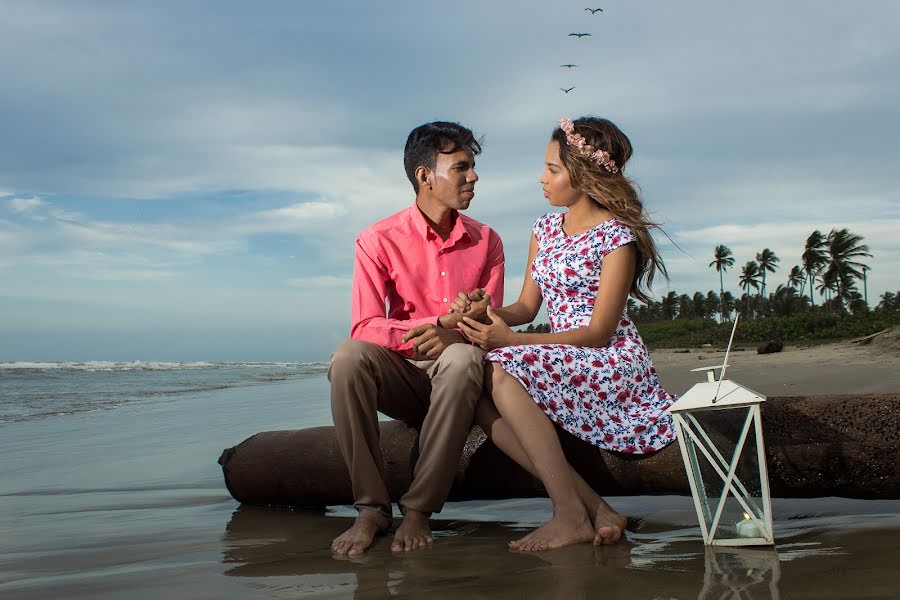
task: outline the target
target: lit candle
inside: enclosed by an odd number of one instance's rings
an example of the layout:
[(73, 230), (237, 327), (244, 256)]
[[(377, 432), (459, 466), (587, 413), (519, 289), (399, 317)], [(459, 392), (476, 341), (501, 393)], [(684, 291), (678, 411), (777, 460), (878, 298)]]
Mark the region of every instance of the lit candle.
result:
[(747, 513), (744, 513), (744, 519), (735, 524), (738, 537), (749, 538), (756, 538), (761, 537), (760, 529)]

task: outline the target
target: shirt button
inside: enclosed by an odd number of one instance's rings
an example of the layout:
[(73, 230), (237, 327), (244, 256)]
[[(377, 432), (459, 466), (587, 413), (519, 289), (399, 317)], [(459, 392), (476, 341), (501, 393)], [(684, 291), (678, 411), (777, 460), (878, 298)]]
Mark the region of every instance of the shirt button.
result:
[(446, 272), (443, 271), (439, 274), (443, 277), (446, 276)]
[(448, 302), (448, 298), (445, 297), (442, 299), (444, 303), (447, 303)]

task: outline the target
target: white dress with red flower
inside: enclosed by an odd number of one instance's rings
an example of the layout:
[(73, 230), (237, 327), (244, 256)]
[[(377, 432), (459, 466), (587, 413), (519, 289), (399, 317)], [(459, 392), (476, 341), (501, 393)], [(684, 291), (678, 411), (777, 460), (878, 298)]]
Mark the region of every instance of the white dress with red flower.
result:
[[(604, 449), (637, 454), (655, 452), (675, 440), (671, 414), (666, 410), (677, 399), (662, 389), (647, 350), (634, 325), (624, 310), (618, 326), (606, 347), (597, 348), (558, 344), (522, 345), (495, 349), (486, 355), (486, 360), (497, 363), (520, 382), (552, 421), (579, 438)], [(568, 236), (562, 231), (563, 214), (548, 213), (536, 221), (533, 228), (539, 248), (530, 271), (546, 300), (551, 329), (555, 332), (586, 326), (590, 320), (599, 284), (602, 260), (611, 251), (635, 240), (631, 230), (616, 219), (609, 220), (579, 235)]]

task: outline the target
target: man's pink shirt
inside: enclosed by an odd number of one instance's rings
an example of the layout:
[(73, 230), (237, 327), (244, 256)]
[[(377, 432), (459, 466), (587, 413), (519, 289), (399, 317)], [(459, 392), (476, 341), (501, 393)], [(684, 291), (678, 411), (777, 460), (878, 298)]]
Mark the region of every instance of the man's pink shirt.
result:
[(476, 288), (484, 288), (491, 297), (492, 307), (501, 306), (503, 298), (504, 258), (502, 243), (497, 233), (487, 226), (460, 213), (446, 242), (437, 236), (415, 204), (363, 230), (357, 238), (352, 293), (351, 338), (368, 341), (410, 356), (412, 352), (412, 342), (403, 343), (402, 338), (408, 330), (423, 324), (437, 324), (438, 316), (447, 313), (453, 300), (460, 291), (468, 292)]

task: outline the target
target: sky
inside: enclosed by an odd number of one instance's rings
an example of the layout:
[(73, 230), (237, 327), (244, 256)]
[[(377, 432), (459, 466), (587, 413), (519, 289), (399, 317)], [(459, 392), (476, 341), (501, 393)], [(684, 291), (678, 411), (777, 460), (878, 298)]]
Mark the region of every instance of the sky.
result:
[[(704, 0), (682, 3), (653, 0), (596, 2), (510, 0), (289, 2), (263, 1), (59, 2), (0, 0), (0, 361), (141, 360), (322, 361), (348, 333), (354, 239), (364, 227), (412, 204), (415, 196), (402, 168), (402, 149), (410, 129), (430, 120), (458, 120), (484, 138), (476, 196), (467, 214), (496, 228), (506, 245), (508, 302), (521, 289), (531, 223), (549, 209), (538, 185), (547, 139), (559, 118), (594, 114), (612, 119), (631, 139), (636, 153), (625, 172), (639, 183), (648, 210), (677, 245), (657, 236), (671, 279), (654, 285), (655, 296), (718, 289), (718, 274), (708, 266), (717, 243), (731, 247), (737, 263), (725, 276), (725, 287), (737, 296), (740, 266), (768, 247), (781, 258), (781, 269), (766, 280), (770, 291), (785, 281), (811, 231), (848, 227), (870, 246), (868, 300), (900, 288), (900, 69), (900, 3), (877, 0), (850, 6), (817, 1), (732, 3)], [(585, 6), (604, 8), (592, 16)]]

